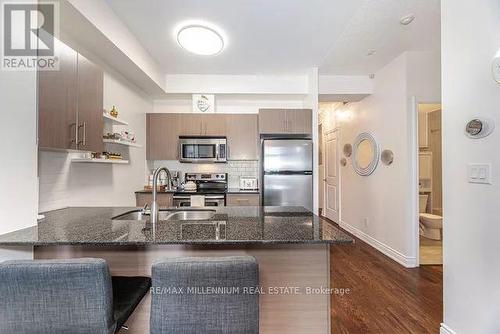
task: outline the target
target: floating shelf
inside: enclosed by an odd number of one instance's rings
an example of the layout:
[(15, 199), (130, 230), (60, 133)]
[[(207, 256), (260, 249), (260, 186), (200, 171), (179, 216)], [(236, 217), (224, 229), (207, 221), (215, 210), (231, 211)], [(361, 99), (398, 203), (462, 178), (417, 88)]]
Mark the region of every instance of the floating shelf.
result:
[(116, 164), (128, 164), (129, 162), (128, 160), (110, 159), (97, 159), (79, 158), (76, 158), (72, 159), (73, 164), (74, 163), (97, 163)]
[(141, 145), (131, 142), (127, 141), (111, 139), (103, 139), (104, 144), (105, 143), (109, 143), (122, 145), (134, 147), (142, 147)]
[(112, 122), (113, 124), (120, 125), (128, 125), (128, 122), (125, 121), (121, 119), (117, 118), (114, 117), (106, 113), (103, 113), (104, 120), (108, 120)]

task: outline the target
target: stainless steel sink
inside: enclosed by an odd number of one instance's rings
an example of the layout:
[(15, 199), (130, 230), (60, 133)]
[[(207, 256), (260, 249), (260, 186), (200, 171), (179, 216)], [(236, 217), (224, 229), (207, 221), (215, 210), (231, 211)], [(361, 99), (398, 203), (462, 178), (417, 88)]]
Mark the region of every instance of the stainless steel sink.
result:
[[(215, 210), (190, 210), (188, 211), (177, 211), (173, 212), (164, 219), (167, 220), (184, 221), (201, 220), (209, 220), (213, 218), (215, 214)], [(159, 220), (162, 220), (161, 216), (160, 216)]]
[[(216, 210), (166, 210), (164, 211), (159, 211), (158, 218), (161, 221), (187, 221), (208, 220), (212, 219), (215, 215)], [(134, 210), (112, 218), (114, 220), (131, 220), (142, 221), (151, 219), (149, 214), (144, 214), (142, 210)]]

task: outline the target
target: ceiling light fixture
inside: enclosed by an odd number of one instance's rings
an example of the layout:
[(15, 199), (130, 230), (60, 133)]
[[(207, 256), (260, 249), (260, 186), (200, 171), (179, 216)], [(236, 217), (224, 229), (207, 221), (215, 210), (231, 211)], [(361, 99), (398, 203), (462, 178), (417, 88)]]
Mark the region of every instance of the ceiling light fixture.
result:
[(415, 17), (415, 15), (414, 14), (411, 14), (401, 17), (400, 22), (400, 24), (405, 25), (405, 26), (408, 25), (414, 21)]
[(202, 24), (189, 24), (183, 26), (179, 29), (177, 29), (176, 38), (179, 45), (184, 49), (194, 54), (206, 56), (217, 55), (225, 48), (225, 41), (221, 33), (220, 33), (215, 29)]

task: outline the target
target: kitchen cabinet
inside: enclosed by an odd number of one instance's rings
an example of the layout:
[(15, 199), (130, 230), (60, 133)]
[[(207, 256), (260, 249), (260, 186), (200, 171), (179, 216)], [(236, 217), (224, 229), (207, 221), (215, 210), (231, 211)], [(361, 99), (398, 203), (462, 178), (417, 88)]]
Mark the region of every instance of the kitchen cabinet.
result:
[(148, 160), (178, 160), (178, 138), (180, 131), (180, 125), (182, 124), (180, 114), (147, 114), (146, 117), (147, 139), (147, 148), (146, 152)]
[(258, 116), (255, 114), (225, 114), (226, 133), (228, 148), (228, 160), (259, 160), (259, 151), (258, 147), (259, 143), (258, 126)]
[(76, 141), (77, 103), (77, 52), (64, 44), (59, 42), (57, 46), (59, 61), (59, 71), (42, 71), (38, 72), (38, 89), (39, 131), (39, 146), (43, 148), (70, 149), (76, 149)]
[(201, 115), (202, 127), (203, 131), (202, 135), (213, 136), (222, 136), (226, 135), (226, 122), (225, 124), (226, 114), (208, 114), (206, 115)]
[[(164, 193), (158, 192), (157, 195), (157, 201), (160, 207), (172, 207), (173, 205), (173, 194), (171, 193)], [(152, 193), (143, 192), (140, 192), (136, 193), (136, 206), (139, 207), (143, 207), (147, 204), (150, 205), (152, 201)]]
[(225, 126), (224, 115), (206, 114), (179, 114), (179, 135), (207, 136), (224, 136), (226, 128)]
[(238, 194), (227, 194), (226, 201), (226, 205), (229, 206), (259, 206), (260, 204), (260, 195), (258, 194), (247, 194), (242, 193)]
[(58, 71), (42, 71), (38, 72), (39, 79), (38, 83), (39, 137), (39, 147), (55, 149), (73, 149), (89, 151), (103, 151), (103, 72), (97, 66), (62, 42), (56, 40), (60, 67)]
[(308, 109), (259, 109), (259, 133), (264, 134), (301, 134), (312, 135), (312, 110)]
[(78, 145), (78, 149), (96, 152), (101, 152), (104, 150), (103, 135), (104, 120), (102, 115), (103, 111), (103, 71), (98, 67), (80, 54), (78, 54)]

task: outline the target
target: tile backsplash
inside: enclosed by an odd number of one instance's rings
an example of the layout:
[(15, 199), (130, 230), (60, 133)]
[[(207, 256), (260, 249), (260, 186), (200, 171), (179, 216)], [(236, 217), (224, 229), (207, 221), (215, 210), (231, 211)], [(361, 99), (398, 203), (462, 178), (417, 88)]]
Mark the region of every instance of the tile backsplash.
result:
[(239, 188), (239, 180), (240, 176), (259, 177), (259, 161), (229, 161), (223, 164), (199, 164), (181, 163), (176, 160), (158, 160), (156, 161), (150, 161), (148, 165), (151, 169), (165, 166), (166, 167), (173, 171), (179, 171), (183, 173), (228, 173), (228, 188)]

